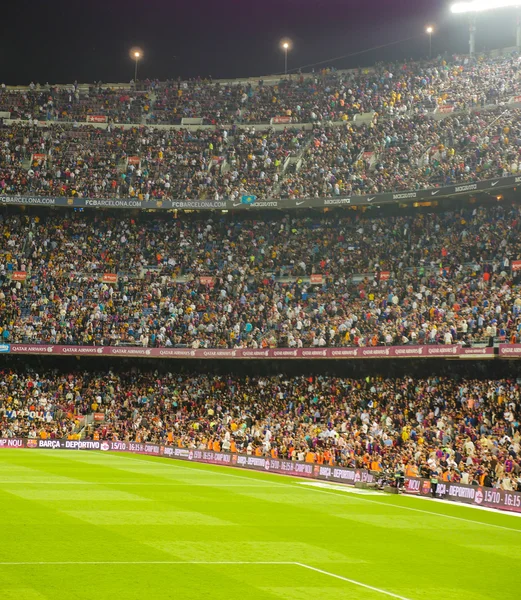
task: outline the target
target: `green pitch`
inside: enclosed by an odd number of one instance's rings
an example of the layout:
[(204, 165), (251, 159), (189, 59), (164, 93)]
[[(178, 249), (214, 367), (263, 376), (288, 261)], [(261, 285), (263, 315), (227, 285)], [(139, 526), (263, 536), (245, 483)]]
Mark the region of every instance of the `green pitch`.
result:
[(139, 600), (147, 599), (276, 600), (384, 600), (389, 597), (408, 600), (518, 600), (521, 596), (521, 518), (419, 499), (311, 487), (294, 478), (146, 457), (90, 452), (26, 450), (1, 450), (0, 455), (0, 599), (5, 600), (82, 599)]

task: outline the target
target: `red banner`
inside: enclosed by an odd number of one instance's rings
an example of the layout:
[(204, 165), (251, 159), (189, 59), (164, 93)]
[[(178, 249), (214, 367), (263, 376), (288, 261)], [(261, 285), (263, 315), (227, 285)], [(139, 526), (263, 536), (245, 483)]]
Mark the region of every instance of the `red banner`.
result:
[(521, 270), (521, 260), (513, 260), (511, 263), (511, 268), (513, 272), (516, 272)]
[(205, 285), (210, 287), (214, 287), (215, 283), (215, 279), (213, 277), (203, 276), (204, 277), (200, 277), (200, 283), (201, 285)]
[(129, 156), (127, 159), (128, 164), (131, 165), (139, 165), (140, 163), (140, 157), (138, 156)]
[(454, 112), (455, 108), (453, 105), (443, 105), (438, 107), (438, 112), (443, 113), (445, 114)]
[(47, 159), (47, 155), (44, 153), (36, 153), (32, 155), (32, 160), (35, 161), (43, 161)]
[(97, 123), (106, 123), (108, 120), (107, 116), (97, 115), (88, 115), (86, 118), (86, 122)]
[(102, 275), (102, 282), (107, 283), (116, 283), (118, 279), (118, 278), (117, 274), (113, 273), (106, 273)]
[(286, 124), (291, 122), (291, 117), (289, 116), (275, 116), (277, 117), (273, 117), (271, 121), (274, 124)]
[(310, 276), (310, 279), (311, 283), (315, 284), (319, 284), (323, 283), (323, 275), (319, 274), (314, 274)]
[(390, 278), (390, 272), (388, 271), (381, 271), (380, 274), (380, 281), (388, 281)]
[(105, 419), (105, 414), (103, 413), (93, 413), (94, 421), (98, 422), (106, 420)]
[(14, 271), (12, 274), (11, 279), (15, 281), (25, 281), (27, 277), (27, 272), (25, 271)]

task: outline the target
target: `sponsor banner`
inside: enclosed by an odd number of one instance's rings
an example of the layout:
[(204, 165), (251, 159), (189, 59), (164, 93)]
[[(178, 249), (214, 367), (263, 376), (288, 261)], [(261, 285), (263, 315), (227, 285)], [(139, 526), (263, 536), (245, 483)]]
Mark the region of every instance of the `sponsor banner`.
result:
[[(494, 356), (494, 348), (483, 347), (471, 348), (465, 348), (458, 345), (391, 346), (366, 347), (354, 348), (306, 348), (292, 349), (288, 348), (250, 349), (239, 348), (229, 349), (154, 348), (109, 346), (78, 346), (10, 344), (9, 349), (3, 351), (18, 354), (37, 354), (127, 356), (154, 358), (238, 359), (253, 358), (290, 359), (328, 359), (351, 358), (400, 358), (421, 357), (425, 358), (440, 357), (459, 357), (490, 358)], [(519, 345), (519, 354), (521, 354), (521, 345)]]
[(9, 344), (0, 344), (0, 353), (8, 353), (11, 351), (10, 346)]
[(104, 273), (101, 278), (101, 281), (105, 283), (116, 283), (118, 279), (118, 278), (117, 274), (113, 273)]
[(337, 207), (348, 206), (361, 206), (371, 204), (377, 205), (400, 202), (428, 201), (459, 194), (472, 194), (473, 192), (512, 188), (521, 183), (521, 175), (504, 177), (472, 183), (465, 183), (443, 187), (420, 190), (402, 191), (393, 193), (353, 196), (342, 198), (269, 199), (256, 199), (253, 204), (230, 200), (182, 200), (178, 199), (168, 200), (160, 199), (144, 201), (127, 198), (117, 199), (101, 198), (97, 199), (81, 198), (18, 196), (12, 196), (0, 195), (0, 204), (70, 206), (78, 208), (151, 209), (170, 210), (174, 209), (183, 210), (222, 210), (226, 209), (241, 210), (260, 210)]
[(108, 120), (107, 116), (97, 115), (88, 115), (86, 118), (86, 122), (93, 123), (106, 123)]
[[(0, 438), (0, 449), (3, 448), (21, 448), (26, 447), (25, 440), (24, 440), (20, 438)], [(27, 440), (28, 442), (32, 440)]]
[[(350, 196), (345, 198), (324, 199), (323, 204), (325, 207), (332, 206), (342, 206), (351, 205), (351, 200)], [(296, 201), (296, 207), (302, 206), (302, 205), (306, 204), (306, 201)], [(355, 201), (353, 204), (357, 204)]]
[(199, 278), (199, 281), (202, 286), (203, 285), (211, 287), (214, 287), (215, 283), (215, 279), (212, 277), (207, 276), (203, 276)]
[(323, 275), (319, 274), (312, 274), (310, 277), (310, 282), (314, 284), (322, 284), (323, 282)]
[[(366, 470), (292, 461), (284, 459), (277, 459), (205, 450), (180, 448), (155, 444), (117, 441), (37, 439), (0, 438), (0, 448), (25, 448), (80, 450), (92, 450), (133, 453), (169, 457), (188, 461), (237, 467), (259, 471), (270, 472), (352, 485), (362, 481), (369, 484), (376, 482), (376, 474)], [(436, 497), (443, 499), (521, 513), (521, 493), (440, 481), (437, 486)], [(404, 485), (404, 493), (426, 496), (431, 495), (431, 486), (429, 480), (407, 476)]]
[(13, 271), (11, 275), (11, 280), (16, 281), (25, 281), (27, 278), (27, 272), (25, 271)]
[[(521, 493), (469, 485), (447, 482), (438, 482), (435, 497), (441, 499), (449, 500), (455, 502), (481, 506), (521, 513)], [(413, 494), (425, 496), (432, 496), (430, 480), (411, 477), (405, 479), (404, 491), (408, 494)]]
[(521, 260), (513, 260), (511, 263), (511, 270), (514, 272), (520, 271), (521, 269)]
[(274, 124), (286, 124), (291, 122), (291, 117), (289, 116), (276, 116), (271, 119), (271, 123)]
[(394, 200), (401, 200), (414, 199), (418, 198), (418, 192), (413, 191), (413, 192), (408, 192), (393, 193), (392, 198)]
[(499, 344), (499, 356), (506, 357), (521, 357), (521, 344)]

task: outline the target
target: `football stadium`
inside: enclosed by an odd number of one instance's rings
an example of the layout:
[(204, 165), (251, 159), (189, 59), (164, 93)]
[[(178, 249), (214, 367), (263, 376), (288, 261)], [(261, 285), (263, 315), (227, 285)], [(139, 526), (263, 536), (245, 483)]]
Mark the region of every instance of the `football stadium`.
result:
[[(394, 58), (396, 42), (373, 47), (364, 67), (317, 63), (295, 67), (297, 44), (289, 36), (276, 43), (281, 72), (261, 77), (147, 77), (147, 45), (130, 50), (131, 82), (2, 85), (0, 91), (0, 592), (3, 600), (179, 599), (324, 600), (519, 600), (521, 585), (521, 13), (516, 0), (475, 0), (456, 4), (425, 26), (415, 58)], [(453, 52), (437, 38), (444, 16), (464, 23), (465, 51)], [(500, 51), (482, 47), (497, 14), (508, 21)]]

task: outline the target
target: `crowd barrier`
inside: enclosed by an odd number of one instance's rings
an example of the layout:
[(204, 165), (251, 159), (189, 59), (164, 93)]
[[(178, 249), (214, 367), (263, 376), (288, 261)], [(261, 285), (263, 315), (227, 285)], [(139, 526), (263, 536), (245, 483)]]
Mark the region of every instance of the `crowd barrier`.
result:
[[(241, 348), (219, 349), (164, 348), (152, 348), (117, 346), (73, 346), (38, 344), (15, 344), (0, 344), (0, 353), (25, 354), (96, 356), (142, 357), (146, 358), (199, 359), (328, 359), (397, 358), (470, 358), (482, 359), (494, 358), (495, 354), (493, 347), (464, 347), (458, 344), (448, 345), (427, 345), (360, 347), (306, 348), (275, 348), (265, 349)], [(513, 356), (520, 354), (514, 351)]]
[(471, 183), (457, 184), (435, 188), (382, 193), (370, 195), (354, 195), (346, 197), (289, 199), (272, 198), (255, 200), (251, 203), (244, 203), (240, 200), (187, 200), (179, 199), (165, 200), (159, 199), (143, 201), (137, 199), (127, 198), (116, 199), (110, 198), (50, 197), (32, 196), (0, 195), (0, 204), (38, 206), (69, 206), (79, 208), (100, 208), (158, 210), (239, 210), (243, 211), (257, 210), (321, 208), (332, 208), (337, 207), (378, 205), (391, 203), (428, 202), (445, 197), (488, 191), (496, 192), (501, 189), (512, 188), (521, 183), (521, 175), (510, 175)]
[[(155, 444), (117, 441), (38, 439), (0, 438), (0, 448), (23, 448), (46, 449), (82, 450), (125, 452), (153, 456), (165, 457), (192, 462), (235, 467), (258, 471), (288, 475), (303, 478), (347, 484), (353, 486), (358, 482), (375, 483), (375, 474), (367, 470), (309, 463), (206, 450), (195, 450)], [(521, 493), (449, 482), (440, 482), (437, 486), (435, 497), (449, 501), (521, 513)], [(430, 480), (415, 477), (405, 477), (404, 493), (419, 496), (432, 496)]]

